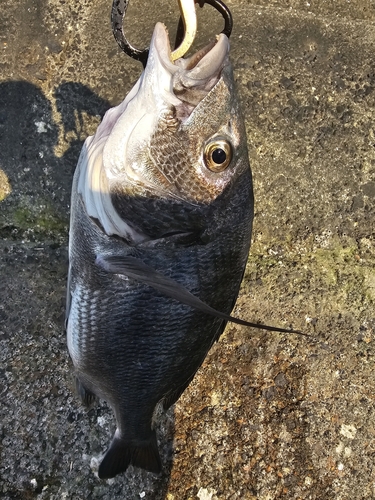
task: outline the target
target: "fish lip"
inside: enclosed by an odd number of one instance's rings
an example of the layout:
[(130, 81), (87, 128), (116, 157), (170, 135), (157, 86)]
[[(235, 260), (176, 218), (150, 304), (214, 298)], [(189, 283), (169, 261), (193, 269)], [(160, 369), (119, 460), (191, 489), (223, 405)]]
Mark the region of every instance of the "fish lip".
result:
[(212, 41), (191, 56), (185, 59), (183, 58), (178, 59), (174, 62), (171, 61), (171, 48), (167, 30), (165, 26), (161, 23), (157, 23), (155, 27), (150, 47), (149, 61), (157, 61), (171, 76), (171, 90), (175, 95), (183, 89), (202, 88), (209, 92), (220, 77), (223, 68), (228, 63), (229, 41), (226, 35), (221, 34), (217, 37), (216, 41)]

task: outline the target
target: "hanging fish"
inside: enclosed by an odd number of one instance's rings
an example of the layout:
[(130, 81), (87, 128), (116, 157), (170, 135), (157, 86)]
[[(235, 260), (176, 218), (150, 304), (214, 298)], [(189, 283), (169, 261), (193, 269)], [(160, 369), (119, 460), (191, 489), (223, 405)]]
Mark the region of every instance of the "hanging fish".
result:
[(159, 403), (166, 409), (175, 403), (192, 379), (212, 345), (221, 335), (237, 298), (249, 251), (253, 214), (253, 194), (244, 123), (234, 86), (227, 35), (222, 34), (212, 43), (189, 58), (172, 61), (170, 44), (165, 27), (159, 23), (155, 27), (144, 72), (123, 102), (107, 112), (95, 135), (85, 141), (73, 180), (70, 229), (67, 328), (68, 347), (75, 369), (78, 391), (84, 403), (90, 403), (95, 396), (106, 400), (115, 413), (117, 428), (112, 442), (99, 467), (99, 478), (109, 478), (126, 470), (129, 464), (154, 472), (161, 470), (153, 417)]

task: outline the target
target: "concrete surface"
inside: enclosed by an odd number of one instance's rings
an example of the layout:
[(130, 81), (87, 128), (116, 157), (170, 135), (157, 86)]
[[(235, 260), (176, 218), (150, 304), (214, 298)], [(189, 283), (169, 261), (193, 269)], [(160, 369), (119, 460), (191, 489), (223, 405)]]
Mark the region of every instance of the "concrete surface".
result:
[[(111, 481), (100, 481), (94, 473), (96, 459), (109, 443), (115, 423), (105, 404), (86, 413), (79, 404), (73, 390), (63, 327), (70, 183), (83, 139), (93, 132), (106, 108), (121, 101), (139, 74), (141, 66), (121, 53), (113, 40), (109, 20), (111, 3), (103, 0), (2, 0), (0, 7), (0, 389), (0, 499), (166, 499), (170, 500), (277, 499), (357, 500), (375, 498), (375, 395), (374, 372), (375, 316), (374, 225), (375, 163), (374, 88), (375, 6), (373, 1), (234, 0), (228, 3), (234, 16), (232, 55), (247, 124), (256, 198), (253, 244), (245, 279), (235, 313), (247, 319), (300, 328), (311, 334), (311, 338), (265, 333), (230, 325), (175, 408), (160, 419), (159, 436), (163, 452), (164, 474), (159, 477), (134, 469)], [(175, 29), (178, 2), (133, 0), (129, 14), (129, 37), (137, 44), (146, 44), (157, 19)], [(208, 26), (207, 6), (200, 25), (201, 40), (216, 32), (221, 21)]]

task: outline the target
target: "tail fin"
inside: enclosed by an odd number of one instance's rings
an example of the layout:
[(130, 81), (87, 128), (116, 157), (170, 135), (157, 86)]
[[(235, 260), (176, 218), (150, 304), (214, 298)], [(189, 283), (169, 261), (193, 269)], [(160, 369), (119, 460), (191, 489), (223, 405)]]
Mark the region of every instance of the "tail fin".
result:
[(161, 473), (161, 462), (158, 450), (155, 430), (153, 431), (149, 441), (145, 443), (138, 444), (131, 444), (120, 438), (115, 436), (100, 465), (98, 472), (99, 478), (104, 479), (112, 478), (118, 474), (126, 471), (130, 464), (150, 472), (157, 473)]

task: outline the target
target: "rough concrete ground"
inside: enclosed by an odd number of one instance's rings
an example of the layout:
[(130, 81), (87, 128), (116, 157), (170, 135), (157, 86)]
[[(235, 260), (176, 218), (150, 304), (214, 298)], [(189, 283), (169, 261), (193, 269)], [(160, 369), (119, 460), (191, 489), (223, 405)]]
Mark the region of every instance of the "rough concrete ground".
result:
[[(121, 101), (139, 74), (140, 66), (122, 54), (113, 40), (109, 22), (110, 1), (2, 0), (0, 8), (0, 277), (0, 497), (6, 499), (244, 499), (318, 499), (357, 500), (375, 497), (375, 406), (374, 399), (375, 287), (374, 198), (375, 194), (374, 61), (375, 33), (375, 7), (372, 1), (237, 0), (229, 3), (236, 25), (232, 38), (232, 55), (246, 119), (256, 198), (253, 244), (245, 279), (235, 313), (244, 318), (303, 329), (311, 338), (264, 333), (230, 325), (173, 411), (162, 417), (159, 433), (166, 471), (160, 478), (132, 468), (126, 474), (108, 482), (99, 481), (90, 468), (109, 443), (115, 422), (105, 404), (85, 413), (74, 396), (63, 328), (70, 182), (83, 139), (93, 132), (106, 108)], [(172, 30), (176, 23), (177, 2), (133, 0), (129, 14), (129, 37), (140, 45), (148, 42), (155, 20), (165, 20)], [(201, 30), (202, 40), (218, 30), (207, 23)]]

